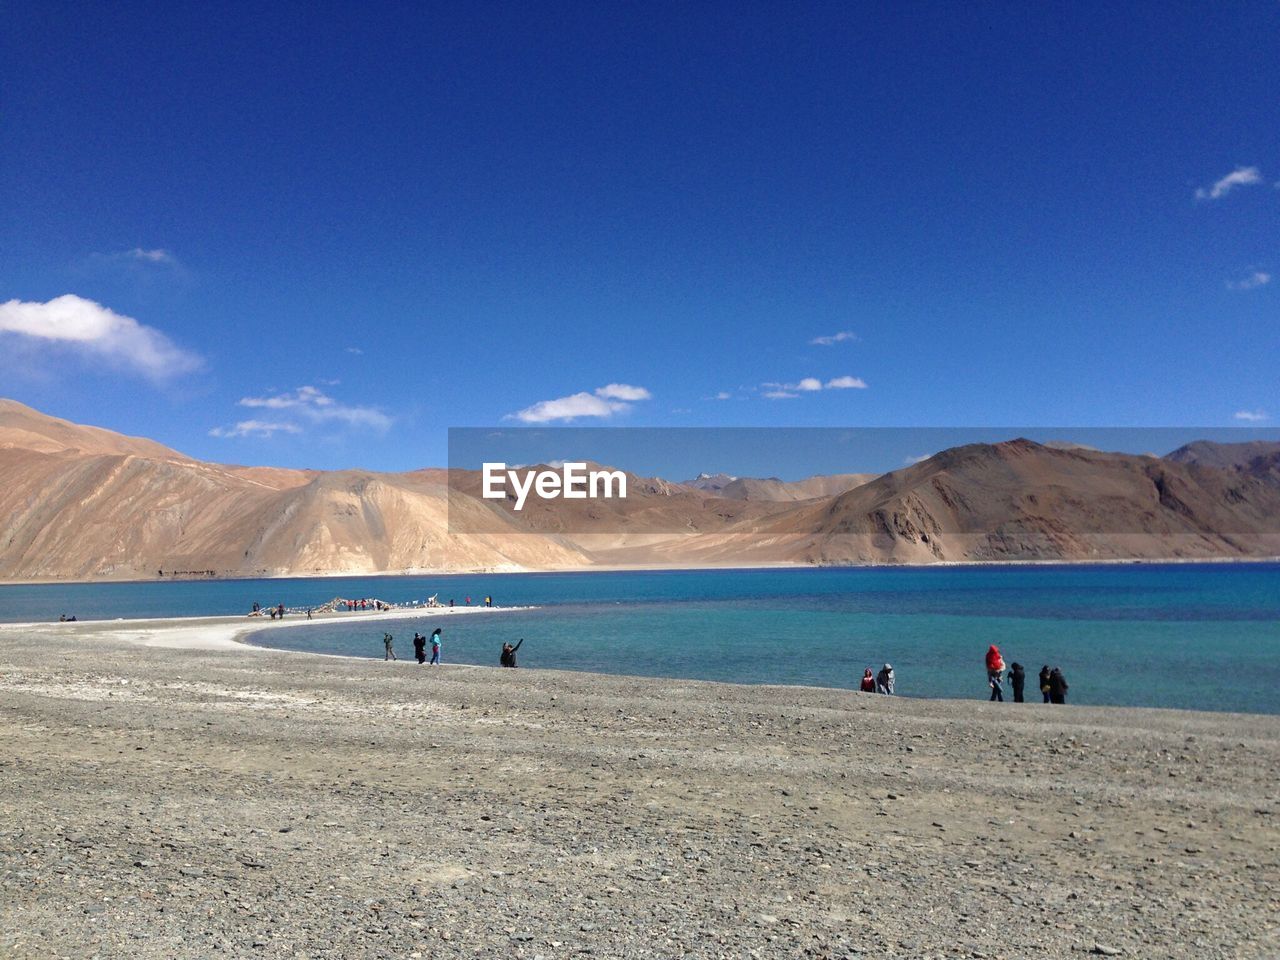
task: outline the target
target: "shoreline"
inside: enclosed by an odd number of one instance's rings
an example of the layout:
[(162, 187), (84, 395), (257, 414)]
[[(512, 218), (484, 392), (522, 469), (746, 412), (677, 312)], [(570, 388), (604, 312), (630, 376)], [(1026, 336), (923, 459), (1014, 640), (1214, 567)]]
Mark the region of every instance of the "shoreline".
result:
[(247, 650), (298, 653), (310, 656), (334, 656), (358, 660), (364, 658), (289, 650), (246, 643), (242, 637), (265, 631), (339, 622), (371, 622), (534, 610), (533, 606), (502, 607), (464, 606), (400, 608), (380, 611), (341, 611), (316, 615), (310, 621), (302, 614), (292, 614), (292, 619), (274, 620), (246, 615), (146, 618), (41, 622), (0, 623), (0, 640), (7, 634), (63, 639), (114, 640), (135, 646), (210, 651)]
[[(89, 641), (121, 644), (139, 650), (165, 649), (215, 653), (246, 652), (335, 660), (351, 663), (385, 663), (375, 654), (364, 655), (305, 650), (248, 642), (245, 637), (263, 632), (339, 622), (384, 622), (425, 618), (525, 612), (540, 609), (536, 604), (504, 607), (426, 607), (352, 613), (338, 612), (283, 621), (247, 616), (211, 616), (41, 622), (0, 623), (0, 656), (6, 639), (63, 642)], [(810, 692), (844, 696), (863, 693), (852, 686), (708, 679), (694, 676), (674, 677), (558, 667), (524, 667), (525, 675), (542, 674), (568, 678), (587, 678), (584, 683), (637, 681), (641, 683), (704, 684), (734, 689), (791, 692), (800, 697)], [(1176, 706), (1071, 703), (1073, 711), (1103, 712), (1110, 717), (1118, 712), (1154, 712), (1168, 716), (1177, 715), (1252, 718), (1280, 718), (1280, 713), (1207, 710)], [(956, 697), (901, 694), (884, 700), (958, 705), (969, 704), (985, 710), (988, 701), (981, 696)], [(498, 669), (490, 664), (449, 662), (449, 670)], [(408, 654), (392, 662), (413, 664)], [(1034, 697), (1022, 706), (1040, 708)], [(867, 694), (866, 699), (878, 701), (884, 696)]]
[(768, 570), (877, 570), (886, 569), (911, 570), (1025, 567), (1093, 567), (1187, 565), (1263, 565), (1280, 563), (1278, 556), (1258, 557), (1148, 558), (994, 560), (833, 564), (793, 562), (737, 562), (725, 564), (599, 564), (531, 569), (504, 569), (486, 568), (401, 570), (374, 572), (273, 573), (256, 576), (230, 576), (151, 578), (107, 577), (83, 579), (44, 578), (0, 579), (0, 587), (64, 585), (71, 586), (111, 584), (224, 583), (289, 580), (411, 579), (433, 577), (517, 576), (642, 572), (722, 572)]

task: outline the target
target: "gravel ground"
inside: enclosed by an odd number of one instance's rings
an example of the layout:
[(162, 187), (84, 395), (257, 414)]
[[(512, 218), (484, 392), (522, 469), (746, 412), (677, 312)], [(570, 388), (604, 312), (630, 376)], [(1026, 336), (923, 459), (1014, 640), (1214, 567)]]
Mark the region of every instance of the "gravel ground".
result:
[(0, 651), (0, 957), (652, 958), (703, 957), (1280, 957), (1280, 717), (911, 700), (818, 689), (742, 686), (460, 666), (433, 668), (260, 651), (167, 650), (75, 635), (4, 633)]

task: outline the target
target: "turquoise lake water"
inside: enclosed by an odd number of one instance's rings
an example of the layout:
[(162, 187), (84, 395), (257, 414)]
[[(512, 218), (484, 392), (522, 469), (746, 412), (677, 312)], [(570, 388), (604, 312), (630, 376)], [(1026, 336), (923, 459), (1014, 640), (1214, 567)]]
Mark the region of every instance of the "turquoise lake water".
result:
[[(315, 606), (337, 595), (375, 597), (400, 603), (438, 593), (442, 601), (492, 594), (499, 606), (538, 605), (538, 610), (474, 615), (445, 622), (445, 662), (496, 665), (502, 641), (527, 638), (519, 656), (521, 666), (727, 681), (855, 687), (865, 667), (892, 661), (902, 696), (987, 698), (983, 657), (989, 643), (999, 644), (1007, 662), (1020, 661), (1029, 672), (1028, 699), (1039, 700), (1034, 678), (1043, 664), (1061, 667), (1071, 685), (1069, 703), (1134, 705), (1280, 713), (1280, 564), (901, 568), (847, 568), (390, 577), (13, 586), (0, 587), (0, 621), (55, 620), (64, 612), (86, 619), (245, 613), (251, 603)], [(394, 633), (398, 656), (411, 660), (413, 631), (428, 633), (440, 620), (365, 621), (353, 618), (262, 633), (251, 641), (280, 648), (381, 658), (383, 630)]]

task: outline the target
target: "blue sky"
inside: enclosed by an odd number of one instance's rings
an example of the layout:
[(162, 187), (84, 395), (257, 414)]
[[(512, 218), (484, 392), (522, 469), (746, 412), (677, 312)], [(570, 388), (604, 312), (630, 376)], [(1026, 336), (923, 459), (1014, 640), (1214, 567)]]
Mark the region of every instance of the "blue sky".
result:
[(0, 393), (60, 416), (153, 437), (203, 459), (298, 466), (403, 469), (445, 462), (447, 427), (527, 423), (642, 426), (1275, 425), (1280, 414), (1280, 7), (1272, 2), (1231, 5), (980, 4), (719, 4), (255, 5), (27, 4), (9, 8), (0, 38)]

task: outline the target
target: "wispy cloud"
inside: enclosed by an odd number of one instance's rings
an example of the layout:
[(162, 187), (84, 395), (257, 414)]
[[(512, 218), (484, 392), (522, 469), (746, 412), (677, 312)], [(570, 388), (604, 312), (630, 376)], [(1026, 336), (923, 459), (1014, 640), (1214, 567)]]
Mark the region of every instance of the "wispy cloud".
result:
[(210, 436), (221, 438), (254, 437), (268, 438), (277, 433), (299, 434), (303, 430), (296, 424), (285, 421), (268, 421), (251, 419), (238, 422), (230, 427), (215, 427), (208, 431)]
[(140, 247), (137, 247), (114, 256), (120, 259), (129, 259), (148, 263), (172, 265), (176, 265), (178, 261), (172, 253), (162, 248), (145, 249)]
[(1260, 422), (1270, 420), (1269, 414), (1259, 408), (1254, 410), (1243, 410), (1237, 411), (1234, 415), (1235, 419), (1248, 422)]
[(1263, 271), (1255, 271), (1245, 278), (1237, 281), (1227, 281), (1226, 285), (1229, 290), (1238, 291), (1255, 289), (1266, 285), (1271, 282), (1272, 278), (1271, 274)]
[(853, 333), (849, 331), (841, 331), (834, 334), (815, 337), (809, 341), (809, 345), (829, 346), (843, 342), (857, 340), (857, 336)]
[(851, 376), (842, 376), (829, 380), (825, 385), (827, 389), (865, 389), (869, 386), (863, 379)]
[(846, 375), (830, 379), (825, 382), (815, 377), (806, 377), (794, 382), (787, 383), (779, 382), (766, 382), (760, 386), (766, 399), (793, 399), (804, 393), (812, 393), (824, 390), (867, 389), (867, 383), (860, 378)]
[(627, 384), (611, 383), (590, 392), (583, 391), (564, 397), (541, 401), (507, 416), (506, 419), (512, 419), (527, 423), (545, 423), (559, 420), (570, 421), (581, 418), (605, 418), (630, 410), (635, 402), (652, 398), (648, 389)]
[(1258, 168), (1254, 166), (1238, 168), (1218, 180), (1209, 187), (1196, 189), (1195, 197), (1200, 200), (1218, 199), (1225, 196), (1237, 187), (1257, 184), (1262, 182), (1262, 177)]
[(361, 348), (353, 346), (348, 346), (344, 348), (346, 352), (353, 355), (361, 355), (365, 352)]
[(393, 422), (390, 416), (374, 407), (345, 404), (336, 400), (315, 386), (305, 385), (294, 390), (255, 397), (242, 397), (237, 404), (242, 407), (267, 411), (275, 415), (268, 419), (252, 419), (239, 422), (230, 427), (216, 427), (209, 431), (211, 436), (228, 438), (241, 437), (270, 437), (277, 433), (297, 434), (303, 432), (303, 423), (318, 426), (337, 426), (351, 429), (372, 430), (383, 434)]
[(204, 363), (199, 356), (178, 346), (163, 333), (128, 316), (119, 314), (96, 302), (71, 294), (67, 294), (44, 303), (13, 300), (0, 304), (0, 334), (9, 334), (72, 350), (89, 359), (101, 360), (117, 368), (141, 374), (153, 380), (162, 380), (198, 369)]
[(732, 399), (732, 394), (728, 391), (720, 391), (708, 398), (709, 399), (719, 401), (724, 401)]
[(904, 460), (904, 465), (909, 466), (917, 464), (929, 459), (932, 456), (929, 454), (921, 454), (923, 455), (911, 456), (907, 456)]

